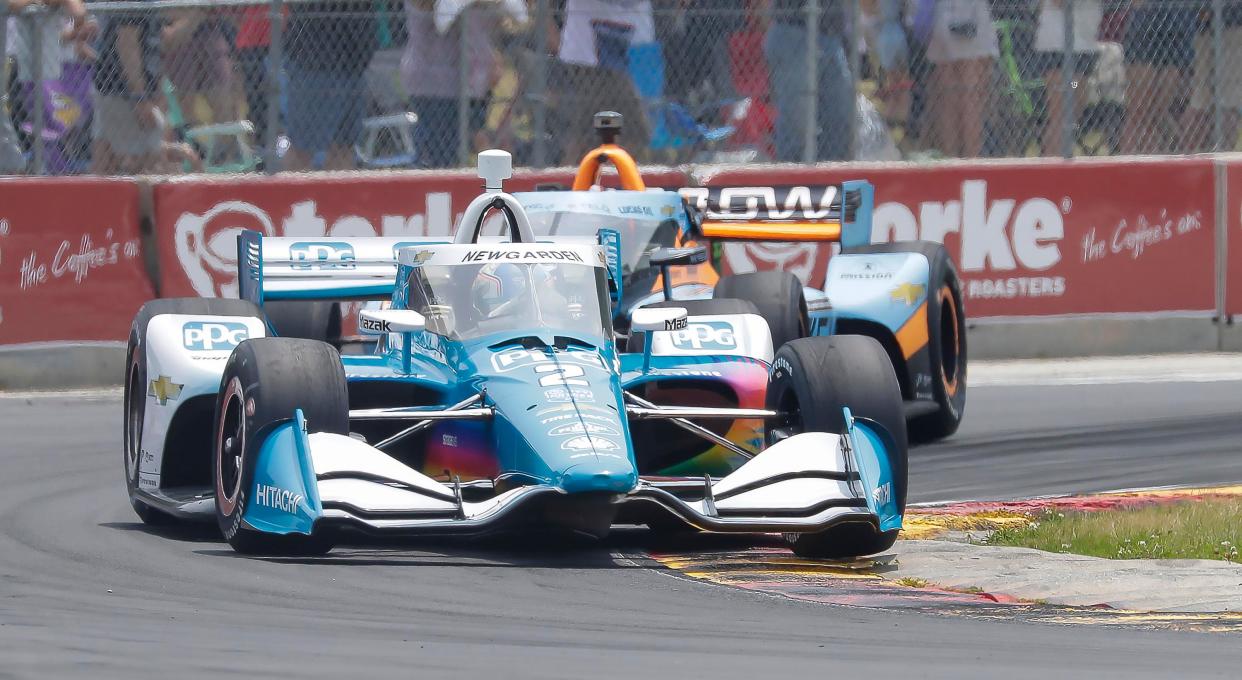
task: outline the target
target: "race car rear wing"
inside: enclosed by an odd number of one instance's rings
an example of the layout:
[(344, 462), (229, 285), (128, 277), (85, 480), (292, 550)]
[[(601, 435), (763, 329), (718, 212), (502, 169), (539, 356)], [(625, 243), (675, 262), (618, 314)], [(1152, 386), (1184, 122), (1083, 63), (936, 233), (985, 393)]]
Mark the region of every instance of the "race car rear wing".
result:
[(869, 181), (852, 179), (839, 185), (817, 186), (715, 187), (680, 188), (680, 193), (698, 212), (701, 220), (697, 228), (705, 238), (724, 240), (811, 241), (839, 241), (844, 248), (870, 244), (871, 237), (871, 221), (874, 202), (874, 187)]
[(398, 250), (407, 246), (447, 242), (445, 238), (381, 237), (329, 238), (267, 237), (255, 231), (243, 231), (238, 237), (238, 275), (240, 297), (261, 305), (266, 300), (374, 300), (391, 297), (396, 279)]

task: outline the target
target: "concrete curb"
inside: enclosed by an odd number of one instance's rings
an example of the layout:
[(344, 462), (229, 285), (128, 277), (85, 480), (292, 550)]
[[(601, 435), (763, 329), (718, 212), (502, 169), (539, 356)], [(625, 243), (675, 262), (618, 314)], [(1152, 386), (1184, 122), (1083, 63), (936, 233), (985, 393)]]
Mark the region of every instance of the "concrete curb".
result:
[(1094, 315), (1090, 316), (968, 319), (967, 343), (970, 359), (1025, 359), (1196, 352), (1210, 352), (1222, 350), (1242, 351), (1241, 334), (1226, 334), (1226, 329), (1204, 314), (1166, 315)]
[(1242, 612), (1242, 565), (1213, 560), (1175, 559), (1166, 560), (1150, 559), (1119, 560), (1064, 553), (1054, 553), (1028, 548), (977, 545), (945, 540), (902, 540), (895, 547), (894, 569), (881, 574), (888, 580), (917, 579), (941, 588), (969, 592), (982, 592), (1032, 602), (1081, 607), (1107, 606), (1116, 609), (1150, 612)]
[(76, 389), (119, 386), (123, 382), (126, 345), (122, 343), (37, 343), (20, 345), (0, 346), (0, 391)]
[(890, 569), (877, 570), (884, 578), (899, 582), (921, 582), (935, 588), (984, 593), (1020, 601), (1079, 607), (1101, 606), (1141, 612), (1198, 612), (1227, 613), (1242, 612), (1242, 565), (1218, 560), (1188, 559), (1113, 559), (1017, 547), (982, 545), (971, 541), (998, 529), (1024, 527), (1047, 511), (1084, 512), (1115, 511), (1209, 498), (1225, 498), (1242, 496), (1242, 485), (1215, 487), (1186, 487), (1133, 490), (1017, 501), (971, 501), (911, 509)]

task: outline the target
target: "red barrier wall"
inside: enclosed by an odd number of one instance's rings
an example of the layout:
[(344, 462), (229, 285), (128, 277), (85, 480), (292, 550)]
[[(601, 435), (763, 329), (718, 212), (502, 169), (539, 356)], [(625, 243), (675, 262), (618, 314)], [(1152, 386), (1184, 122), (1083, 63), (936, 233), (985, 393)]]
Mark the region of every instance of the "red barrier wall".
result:
[[(945, 242), (960, 269), (970, 317), (1159, 312), (1214, 309), (1214, 194), (1212, 158), (1120, 161), (953, 163), (934, 165), (825, 166), (816, 168), (756, 167), (726, 170), (703, 179), (709, 185), (751, 186), (834, 183), (853, 178), (869, 178), (877, 186), (874, 240), (921, 238)], [(238, 229), (249, 228), (273, 235), (448, 235), (481, 182), (471, 171), (165, 180), (153, 186), (155, 234), (161, 272), (160, 295), (236, 295), (235, 238)], [(50, 340), (124, 340), (133, 312), (154, 293), (143, 269), (138, 185), (125, 179), (30, 179), (0, 182), (0, 344)], [(724, 248), (725, 268), (737, 271), (782, 267), (820, 285), (830, 248), (809, 244), (731, 243)], [(1242, 252), (1242, 160), (1227, 159), (1228, 226), (1233, 253)], [(1242, 258), (1235, 254), (1228, 262), (1227, 307), (1231, 314), (1242, 313)], [(520, 172), (508, 185), (515, 192), (546, 182), (570, 183), (570, 171)], [(673, 188), (688, 184), (682, 171), (660, 169), (644, 174), (650, 185)]]
[(1226, 193), (1225, 220), (1228, 258), (1226, 263), (1225, 312), (1228, 316), (1242, 315), (1242, 157), (1224, 161), (1226, 177), (1225, 182)]
[[(753, 168), (721, 172), (705, 179), (708, 186), (818, 185), (865, 177), (877, 186), (872, 241), (921, 239), (944, 242), (960, 271), (969, 317), (1025, 316), (1214, 309), (1214, 202), (1212, 160), (1207, 158), (1130, 161), (1018, 162), (932, 165), (838, 166), (814, 168)], [(734, 271), (786, 268), (815, 285), (822, 284), (830, 247), (811, 244), (734, 244), (724, 247), (725, 266)]]
[(121, 179), (57, 179), (13, 178), (0, 181), (0, 344), (61, 340), (125, 340), (137, 309), (154, 294), (144, 268), (139, 229), (140, 213), (138, 186), (135, 182)]

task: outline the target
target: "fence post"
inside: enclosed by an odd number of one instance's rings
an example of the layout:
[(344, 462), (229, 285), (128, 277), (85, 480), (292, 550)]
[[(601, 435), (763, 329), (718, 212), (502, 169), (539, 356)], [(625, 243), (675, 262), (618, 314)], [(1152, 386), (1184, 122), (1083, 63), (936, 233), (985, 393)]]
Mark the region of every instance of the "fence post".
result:
[(39, 14), (29, 13), (22, 17), (28, 30), (32, 60), (30, 79), (33, 87), (33, 111), (29, 112), (33, 128), (31, 143), (33, 154), (33, 171), (37, 176), (46, 174), (45, 144), (43, 138), (45, 127), (45, 94), (43, 85), (44, 55), (43, 37), (36, 20), (43, 18), (43, 8), (39, 8)]
[(1218, 152), (1225, 149), (1224, 132), (1223, 109), (1221, 103), (1221, 97), (1223, 82), (1223, 67), (1222, 69), (1224, 31), (1223, 0), (1212, 0), (1212, 47), (1213, 53), (1211, 70), (1213, 101), (1212, 105), (1213, 117), (1212, 123), (1213, 127), (1212, 142), (1214, 150)]
[(284, 57), (283, 42), (284, 38), (283, 23), (283, 0), (269, 0), (269, 46), (266, 89), (267, 97), (267, 133), (264, 168), (268, 174), (279, 172), (282, 165), (279, 155), (279, 140), (282, 134), (281, 123), (281, 103), (283, 94), (282, 71)]
[(1062, 146), (1061, 153), (1064, 158), (1072, 158), (1074, 154), (1074, 136), (1077, 112), (1074, 81), (1076, 66), (1074, 46), (1074, 22), (1075, 0), (1066, 0), (1063, 4), (1063, 55), (1061, 67), (1062, 81), (1062, 108), (1060, 121), (1049, 121), (1048, 124), (1060, 124), (1062, 129)]
[(552, 19), (548, 0), (536, 0), (535, 19), (535, 34), (533, 83), (524, 96), (530, 99), (533, 105), (532, 118), (533, 151), (532, 164), (536, 167), (548, 166), (546, 141), (548, 88), (548, 67), (550, 60), (547, 51), (548, 36), (547, 31), (548, 22)]
[(812, 164), (817, 160), (818, 104), (817, 99), (819, 43), (819, 24), (820, 10), (818, 0), (808, 0), (805, 8), (806, 47), (806, 78), (804, 82), (804, 93), (806, 113), (806, 126), (804, 132), (803, 162)]
[(467, 13), (471, 12), (472, 8), (466, 7), (457, 16), (455, 20), (455, 26), (451, 29), (456, 31), (458, 39), (458, 79), (457, 108), (457, 131), (458, 135), (456, 152), (459, 166), (464, 167), (469, 166), (469, 155), (471, 147), (467, 140), (469, 115), (469, 64), (470, 50), (467, 40), (465, 27), (467, 20)]
[(861, 36), (861, 0), (855, 0), (847, 4), (846, 30), (847, 34), (843, 40), (845, 49), (848, 50), (847, 61), (849, 72), (848, 90), (846, 94), (850, 102), (850, 114), (847, 121), (848, 147), (847, 159), (857, 161), (858, 151), (858, 132), (859, 118), (857, 102), (858, 94), (858, 84), (861, 79), (861, 60), (860, 56)]

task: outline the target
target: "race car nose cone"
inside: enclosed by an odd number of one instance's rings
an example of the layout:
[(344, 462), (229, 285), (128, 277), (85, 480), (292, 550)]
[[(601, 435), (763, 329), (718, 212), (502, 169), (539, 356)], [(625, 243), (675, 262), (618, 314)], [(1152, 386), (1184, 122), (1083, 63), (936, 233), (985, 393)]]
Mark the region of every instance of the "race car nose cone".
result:
[(607, 463), (599, 462), (577, 464), (565, 470), (561, 477), (560, 487), (569, 493), (602, 492), (627, 493), (637, 485), (638, 477), (636, 471), (623, 463), (619, 466), (611, 464), (618, 461), (611, 461)]

